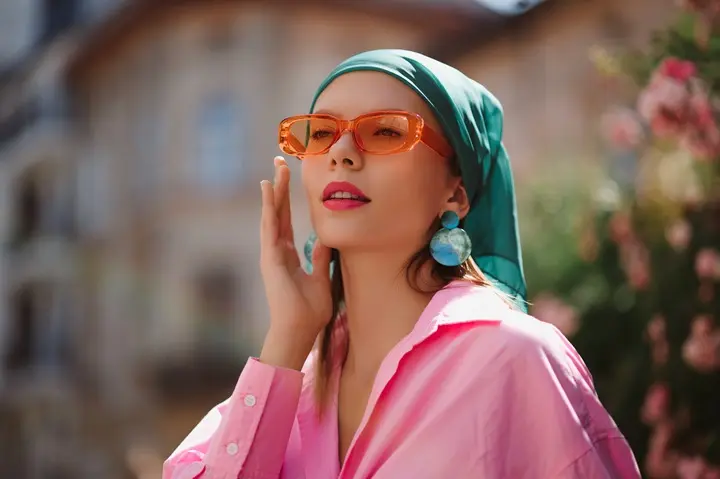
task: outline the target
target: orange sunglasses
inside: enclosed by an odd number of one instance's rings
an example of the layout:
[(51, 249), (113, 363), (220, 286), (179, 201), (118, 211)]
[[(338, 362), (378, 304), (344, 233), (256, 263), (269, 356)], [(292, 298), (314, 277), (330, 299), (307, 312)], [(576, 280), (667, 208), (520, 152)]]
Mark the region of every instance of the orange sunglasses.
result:
[(309, 114), (290, 117), (280, 121), (279, 132), (279, 147), (285, 153), (302, 159), (306, 156), (321, 155), (327, 153), (346, 131), (351, 131), (354, 142), (359, 150), (372, 154), (385, 155), (410, 151), (421, 141), (443, 157), (450, 158), (453, 153), (452, 147), (438, 132), (427, 126), (420, 115), (404, 111), (378, 111), (361, 115), (352, 120), (342, 120), (328, 114)]

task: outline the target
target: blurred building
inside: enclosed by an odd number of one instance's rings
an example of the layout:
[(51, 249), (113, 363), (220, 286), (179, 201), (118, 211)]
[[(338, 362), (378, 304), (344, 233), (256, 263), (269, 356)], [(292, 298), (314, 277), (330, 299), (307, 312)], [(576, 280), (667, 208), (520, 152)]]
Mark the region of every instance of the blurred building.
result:
[[(508, 146), (522, 173), (562, 146), (583, 149), (593, 142), (593, 119), (606, 103), (586, 53), (593, 44), (622, 42), (640, 37), (669, 15), (654, 0), (590, 2), (550, 1), (522, 17), (507, 19), (489, 13), (472, 0), (259, 1), (181, 0), (14, 0), (0, 6), (0, 241), (0, 475), (5, 478), (130, 478), (132, 467), (158, 467), (153, 456), (127, 452), (146, 446), (164, 456), (207, 410), (229, 392), (247, 356), (256, 353), (266, 327), (265, 299), (258, 271), (259, 180), (271, 176), (278, 119), (306, 110), (316, 86), (337, 62), (361, 50), (389, 47), (416, 49), (453, 63), (494, 90), (506, 106)], [(301, 245), (310, 230), (295, 165), (293, 200), (297, 242)]]
[[(266, 324), (265, 300), (258, 272), (259, 179), (271, 176), (278, 119), (307, 109), (314, 88), (338, 61), (361, 50), (391, 46), (423, 50), (437, 38), (493, 16), (472, 2), (431, 2), (412, 8), (402, 1), (328, 2), (177, 1), (25, 0), (2, 6), (0, 102), (0, 237), (3, 241), (0, 274), (0, 418), (3, 434), (0, 467), (3, 477), (123, 478), (129, 466), (153, 462), (151, 455), (127, 454), (134, 447), (149, 446), (166, 455), (206, 409), (228, 393), (248, 355), (257, 352)], [(296, 178), (294, 192), (298, 243), (310, 232)]]

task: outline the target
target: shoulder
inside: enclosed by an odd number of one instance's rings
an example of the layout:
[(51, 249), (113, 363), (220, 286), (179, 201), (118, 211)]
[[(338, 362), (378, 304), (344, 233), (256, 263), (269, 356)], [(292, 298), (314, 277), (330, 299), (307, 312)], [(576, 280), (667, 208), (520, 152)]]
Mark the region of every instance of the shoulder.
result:
[(480, 327), (464, 328), (465, 334), (477, 337), (481, 342), (492, 336), (492, 341), (501, 341), (505, 347), (519, 352), (538, 349), (559, 352), (570, 344), (556, 327), (513, 308), (492, 288), (471, 285), (461, 283), (451, 285), (440, 292), (434, 300), (437, 304), (434, 314), (434, 322), (439, 326), (475, 325)]
[(531, 375), (535, 378), (561, 376), (589, 384), (593, 382), (582, 359), (573, 346), (556, 327), (512, 308), (489, 288), (461, 286), (461, 289), (448, 293), (445, 301), (437, 315), (437, 325), (455, 330), (456, 343), (465, 362), (488, 365), (490, 371), (501, 367), (508, 380), (514, 378), (521, 381)]
[(501, 317), (497, 329), (497, 335), (502, 340), (506, 347), (522, 356), (542, 354), (554, 357), (564, 356), (574, 348), (566, 338), (554, 325), (547, 323), (527, 314), (517, 311), (511, 311)]
[[(464, 309), (465, 320), (452, 323), (466, 325), (455, 329), (456, 333), (448, 335), (455, 349), (446, 356), (452, 365), (451, 371), (465, 381), (467, 391), (478, 392), (469, 404), (483, 431), (499, 431), (492, 441), (506, 449), (524, 452), (513, 456), (512, 463), (508, 463), (508, 477), (526, 477), (531, 470), (534, 478), (540, 470), (545, 477), (559, 477), (558, 471), (592, 470), (597, 477), (606, 477), (605, 468), (623, 468), (626, 477), (636, 477), (634, 461), (619, 430), (597, 396), (590, 373), (576, 349), (555, 326), (510, 308), (496, 308), (491, 316), (486, 306), (479, 304), (473, 307), (468, 303)], [(597, 446), (597, 451), (611, 447), (614, 452), (613, 462), (599, 464), (600, 454), (593, 452)]]

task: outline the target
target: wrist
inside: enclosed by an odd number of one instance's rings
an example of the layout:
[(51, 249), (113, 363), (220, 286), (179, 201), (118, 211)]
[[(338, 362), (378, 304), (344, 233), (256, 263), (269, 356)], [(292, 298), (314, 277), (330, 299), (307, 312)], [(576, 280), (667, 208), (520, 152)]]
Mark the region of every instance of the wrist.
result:
[(279, 331), (275, 330), (271, 327), (266, 336), (259, 359), (262, 363), (277, 367), (281, 367), (289, 369), (301, 370), (315, 342), (315, 338), (304, 338), (302, 334), (299, 334), (288, 331)]

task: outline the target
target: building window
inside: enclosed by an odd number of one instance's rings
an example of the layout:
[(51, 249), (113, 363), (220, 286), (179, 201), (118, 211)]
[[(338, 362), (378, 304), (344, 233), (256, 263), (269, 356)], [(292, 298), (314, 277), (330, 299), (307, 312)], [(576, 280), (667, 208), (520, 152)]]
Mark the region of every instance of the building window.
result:
[(38, 328), (36, 312), (32, 290), (27, 287), (16, 293), (11, 302), (11, 326), (9, 348), (6, 354), (4, 366), (6, 370), (15, 371), (29, 368), (33, 366), (37, 358)]
[(77, 0), (44, 0), (43, 5), (43, 23), (42, 28), (41, 41), (46, 42), (51, 40), (56, 36), (71, 27), (77, 22), (78, 18), (80, 2)]
[(16, 201), (16, 226), (13, 240), (17, 244), (27, 241), (41, 234), (42, 221), (41, 217), (42, 213), (42, 203), (40, 187), (38, 178), (28, 173), (20, 183), (19, 190)]
[(238, 306), (238, 281), (236, 273), (230, 266), (222, 265), (211, 265), (203, 268), (196, 273), (194, 280), (194, 306), (200, 353), (205, 356), (232, 356), (237, 348), (233, 332)]
[(242, 176), (241, 139), (242, 126), (238, 108), (230, 94), (218, 94), (209, 98), (202, 104), (199, 112), (198, 165), (196, 174), (200, 187), (206, 190), (217, 192), (230, 191), (239, 185)]

